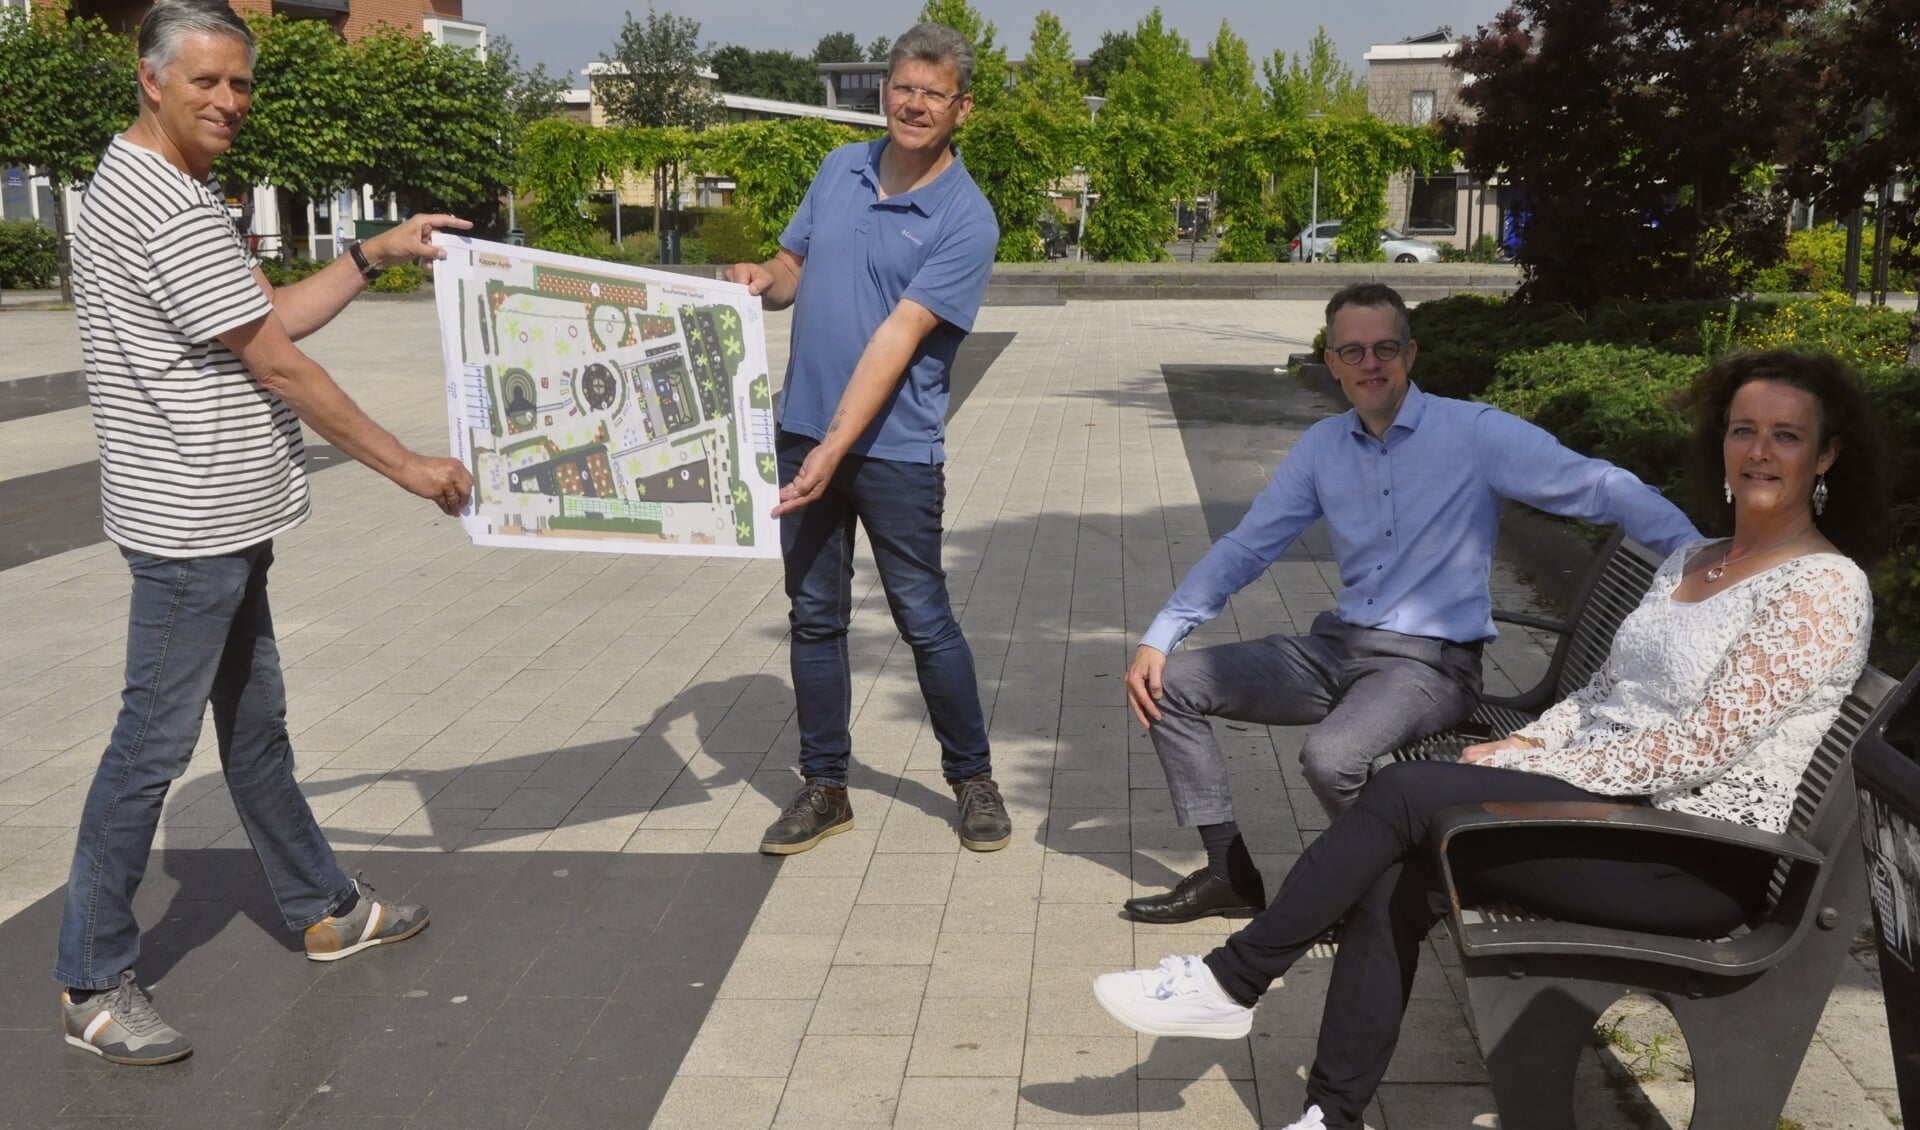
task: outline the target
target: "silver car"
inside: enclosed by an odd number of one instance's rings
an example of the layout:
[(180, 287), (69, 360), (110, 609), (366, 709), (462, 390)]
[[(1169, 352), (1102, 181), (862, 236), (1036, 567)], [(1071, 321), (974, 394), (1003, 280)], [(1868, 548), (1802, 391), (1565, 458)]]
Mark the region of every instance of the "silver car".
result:
[[(1317, 225), (1302, 230), (1291, 242), (1291, 260), (1297, 262), (1338, 259), (1334, 245), (1344, 221), (1323, 221)], [(1400, 263), (1438, 263), (1441, 258), (1440, 248), (1433, 243), (1408, 237), (1393, 228), (1383, 228), (1381, 234), (1381, 250), (1387, 260)]]

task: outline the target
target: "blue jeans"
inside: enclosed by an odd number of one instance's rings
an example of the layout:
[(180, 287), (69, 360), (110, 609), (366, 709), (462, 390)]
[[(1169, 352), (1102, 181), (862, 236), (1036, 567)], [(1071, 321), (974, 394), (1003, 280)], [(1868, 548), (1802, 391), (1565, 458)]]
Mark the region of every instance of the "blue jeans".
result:
[(138, 961), (140, 934), (132, 909), (170, 784), (187, 769), (210, 701), (225, 781), (287, 925), (296, 932), (326, 917), (353, 894), (295, 779), (285, 719), (285, 696), (265, 585), (273, 551), (268, 541), (234, 554), (169, 560), (123, 549), (133, 577), (127, 644), (126, 686), (118, 719), (85, 803), (67, 891), (55, 972), (57, 982), (81, 989), (107, 989)]
[[(850, 455), (843, 460), (823, 496), (800, 510), (781, 516), (786, 591), (791, 601), (791, 668), (801, 740), (801, 771), (807, 779), (834, 786), (845, 786), (850, 758), (851, 675), (846, 637), (851, 617), (855, 522), (865, 528), (894, 622), (914, 655), (918, 680), (942, 754), (943, 773), (950, 782), (991, 773), (990, 754), (972, 655), (952, 610), (941, 563), (944, 467)], [(784, 432), (776, 440), (781, 482), (790, 481), (816, 443), (812, 438)]]

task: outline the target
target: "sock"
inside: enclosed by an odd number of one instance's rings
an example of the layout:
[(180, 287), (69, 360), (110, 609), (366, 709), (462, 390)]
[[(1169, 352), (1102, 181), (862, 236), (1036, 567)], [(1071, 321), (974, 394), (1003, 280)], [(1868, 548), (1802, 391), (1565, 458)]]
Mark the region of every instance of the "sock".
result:
[(361, 899), (357, 886), (349, 895), (346, 901), (334, 910), (330, 916), (336, 919), (342, 919), (352, 914)]
[(74, 1004), (83, 1004), (103, 990), (82, 989), (69, 986), (67, 992), (69, 1001)]
[(1219, 878), (1232, 879), (1229, 864), (1229, 852), (1233, 844), (1240, 839), (1240, 831), (1236, 821), (1228, 821), (1224, 823), (1200, 826), (1198, 830), (1208, 854), (1208, 869)]

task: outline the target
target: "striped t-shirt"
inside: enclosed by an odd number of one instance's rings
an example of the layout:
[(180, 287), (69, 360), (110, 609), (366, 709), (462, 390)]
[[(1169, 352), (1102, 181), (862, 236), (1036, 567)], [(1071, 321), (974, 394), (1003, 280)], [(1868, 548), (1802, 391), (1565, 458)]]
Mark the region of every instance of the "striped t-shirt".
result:
[(72, 253), (76, 308), (99, 455), (104, 532), (117, 544), (158, 557), (199, 557), (237, 551), (282, 533), (306, 518), (310, 508), (300, 423), (290, 407), (256, 381), (242, 361), (215, 337), (271, 313), (272, 305), (251, 274), (254, 264), (219, 200), (162, 156), (116, 137), (87, 188), (77, 220)]

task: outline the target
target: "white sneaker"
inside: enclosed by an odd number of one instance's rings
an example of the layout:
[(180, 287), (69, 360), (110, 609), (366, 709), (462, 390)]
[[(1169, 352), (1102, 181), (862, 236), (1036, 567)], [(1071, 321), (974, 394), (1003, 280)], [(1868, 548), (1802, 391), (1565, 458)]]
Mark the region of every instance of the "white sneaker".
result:
[(1219, 1039), (1240, 1039), (1250, 1034), (1252, 1011), (1228, 997), (1199, 955), (1165, 957), (1157, 968), (1101, 975), (1093, 980), (1097, 1001), (1115, 1019), (1138, 1032), (1156, 1036), (1189, 1036)]
[(1283, 1130), (1321, 1130), (1325, 1126), (1323, 1113), (1320, 1107), (1316, 1105), (1310, 1105), (1299, 1120), (1289, 1125)]

